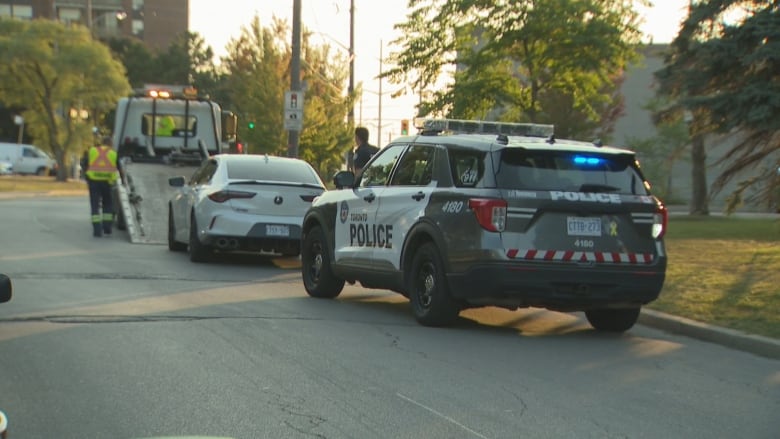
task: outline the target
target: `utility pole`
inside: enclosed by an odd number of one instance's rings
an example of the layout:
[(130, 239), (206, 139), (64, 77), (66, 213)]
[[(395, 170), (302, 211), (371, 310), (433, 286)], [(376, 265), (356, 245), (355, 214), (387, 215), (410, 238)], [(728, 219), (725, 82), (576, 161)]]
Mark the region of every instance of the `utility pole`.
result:
[[(291, 69), (291, 92), (301, 92), (300, 75), (301, 41), (302, 26), (301, 26), (301, 0), (293, 0), (292, 40)], [(288, 157), (298, 158), (299, 134), (299, 130), (290, 129), (288, 132)]]
[(91, 31), (89, 32), (93, 32), (93, 28), (92, 9), (93, 11), (92, 4), (92, 0), (87, 0), (86, 5), (86, 20), (87, 28)]
[[(349, 76), (348, 93), (351, 99), (354, 91), (354, 60), (355, 56), (354, 39), (354, 27), (355, 5), (354, 0), (351, 0), (350, 7), (350, 19), (349, 52), (349, 56), (350, 60), (349, 65)], [(351, 127), (354, 123), (354, 101), (350, 108), (348, 114), (348, 121)]]
[(382, 87), (383, 79), (382, 81), (383, 58), (383, 43), (380, 38), (379, 74), (378, 111), (378, 117), (377, 140), (377, 146), (381, 148), (382, 114)]

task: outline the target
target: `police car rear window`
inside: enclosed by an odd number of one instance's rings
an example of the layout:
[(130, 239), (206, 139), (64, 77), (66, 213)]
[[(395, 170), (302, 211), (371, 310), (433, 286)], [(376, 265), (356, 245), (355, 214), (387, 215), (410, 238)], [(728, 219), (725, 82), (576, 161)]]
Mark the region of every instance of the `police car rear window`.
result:
[(568, 151), (531, 151), (519, 149), (506, 148), (501, 153), (501, 158), (496, 177), (498, 188), (536, 190), (554, 190), (588, 192), (599, 192), (640, 195), (649, 195), (641, 174), (635, 166), (632, 155), (590, 154)]
[(484, 162), (486, 153), (480, 151), (470, 150), (461, 150), (453, 148), (448, 151), (450, 167), (454, 184), (457, 187), (475, 187), (482, 179), (484, 175)]

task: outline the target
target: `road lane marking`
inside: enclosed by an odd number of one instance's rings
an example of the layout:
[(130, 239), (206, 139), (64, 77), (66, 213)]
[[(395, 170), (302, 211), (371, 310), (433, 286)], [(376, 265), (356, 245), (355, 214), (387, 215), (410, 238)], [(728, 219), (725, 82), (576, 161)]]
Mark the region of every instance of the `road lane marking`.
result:
[(487, 437), (475, 431), (460, 423), (452, 418), (441, 413), (433, 409), (406, 396), (399, 393), (395, 393), (398, 397), (407, 401), (447, 421), (480, 438), (484, 439), (488, 439)]

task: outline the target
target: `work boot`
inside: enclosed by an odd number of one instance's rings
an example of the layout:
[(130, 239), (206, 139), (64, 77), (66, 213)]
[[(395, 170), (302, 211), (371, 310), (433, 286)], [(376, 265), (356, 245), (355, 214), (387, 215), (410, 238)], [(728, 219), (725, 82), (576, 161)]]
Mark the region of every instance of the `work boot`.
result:
[(104, 221), (102, 228), (103, 234), (107, 235), (111, 235), (112, 233), (112, 224), (110, 223), (105, 223)]
[(101, 224), (97, 223), (93, 223), (93, 236), (96, 237), (101, 237), (103, 233), (103, 232), (101, 228)]

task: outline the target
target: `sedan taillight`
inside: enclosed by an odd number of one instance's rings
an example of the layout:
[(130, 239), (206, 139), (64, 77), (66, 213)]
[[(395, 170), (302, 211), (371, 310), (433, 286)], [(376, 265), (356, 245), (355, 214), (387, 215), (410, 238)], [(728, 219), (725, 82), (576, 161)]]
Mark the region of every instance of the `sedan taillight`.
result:
[(507, 204), (506, 200), (500, 199), (493, 199), (473, 198), (469, 200), (469, 206), (475, 213), (478, 223), (485, 229), (492, 232), (503, 232), (506, 224)]
[(208, 195), (208, 198), (213, 201), (218, 203), (222, 203), (231, 199), (249, 199), (254, 197), (257, 193), (251, 192), (231, 190), (222, 190)]

